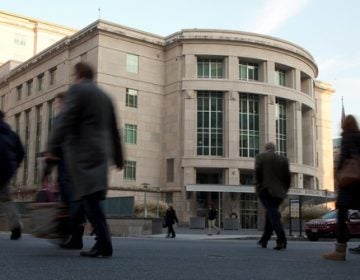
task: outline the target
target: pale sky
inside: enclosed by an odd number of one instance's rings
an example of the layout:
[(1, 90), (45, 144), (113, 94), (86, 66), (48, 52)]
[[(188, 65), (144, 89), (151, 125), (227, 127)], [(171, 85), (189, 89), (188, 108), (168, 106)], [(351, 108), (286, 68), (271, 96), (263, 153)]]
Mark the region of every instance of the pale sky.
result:
[(129, 1), (115, 0), (64, 0), (60, 1), (38, 0), (0, 0), (0, 9), (22, 15), (27, 16), (78, 29), (83, 28), (99, 18), (130, 27), (156, 34), (166, 36), (185, 28), (208, 28), (234, 30), (262, 33), (289, 41), (298, 45), (310, 52), (317, 62), (319, 69), (319, 75), (317, 79), (332, 84), (336, 91), (332, 98), (333, 136), (338, 136), (340, 132), (341, 106), (341, 99), (343, 95), (346, 114), (354, 114), (360, 121), (360, 99), (357, 95), (360, 91), (360, 1), (356, 0), (254, 0), (250, 1), (240, 0), (180, 0), (176, 1), (166, 0), (133, 0)]

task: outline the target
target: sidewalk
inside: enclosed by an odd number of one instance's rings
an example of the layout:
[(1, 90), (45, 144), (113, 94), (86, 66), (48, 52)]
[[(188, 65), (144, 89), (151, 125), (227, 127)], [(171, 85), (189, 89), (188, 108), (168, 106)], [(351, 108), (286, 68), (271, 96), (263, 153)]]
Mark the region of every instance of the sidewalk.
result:
[[(191, 229), (187, 227), (174, 227), (176, 234), (176, 239), (187, 240), (225, 240), (238, 239), (257, 240), (261, 237), (262, 231), (255, 229), (250, 229), (228, 230), (221, 230), (220, 234), (216, 234), (216, 230), (213, 235), (208, 235), (208, 229)], [(307, 240), (304, 231), (301, 236), (297, 233), (293, 232), (292, 236), (287, 235), (289, 234), (288, 229), (286, 232), (288, 240)], [(167, 230), (165, 227), (162, 234), (149, 235), (143, 236), (150, 238), (163, 238), (167, 235)]]

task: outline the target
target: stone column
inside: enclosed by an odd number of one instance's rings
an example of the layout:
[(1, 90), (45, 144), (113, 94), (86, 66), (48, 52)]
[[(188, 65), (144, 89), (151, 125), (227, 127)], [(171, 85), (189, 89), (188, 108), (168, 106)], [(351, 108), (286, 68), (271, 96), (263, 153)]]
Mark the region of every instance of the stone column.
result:
[(183, 92), (184, 98), (183, 96), (184, 103), (183, 122), (184, 126), (183, 131), (183, 147), (184, 151), (183, 153), (185, 158), (190, 157), (195, 157), (197, 153), (197, 125), (196, 121), (197, 119), (196, 94), (194, 90), (187, 90)]

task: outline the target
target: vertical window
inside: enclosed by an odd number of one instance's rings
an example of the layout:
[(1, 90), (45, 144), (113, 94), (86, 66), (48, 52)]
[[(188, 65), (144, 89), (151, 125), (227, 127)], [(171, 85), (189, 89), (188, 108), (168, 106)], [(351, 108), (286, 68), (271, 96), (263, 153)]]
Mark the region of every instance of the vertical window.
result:
[(287, 131), (286, 124), (286, 99), (276, 98), (276, 141), (277, 151), (279, 155), (286, 156), (287, 154), (287, 144), (286, 129)]
[(15, 45), (23, 47), (26, 46), (27, 40), (27, 36), (23, 34), (15, 33), (14, 38), (14, 43)]
[(44, 74), (43, 73), (37, 76), (37, 90), (40, 91), (43, 89)]
[(137, 126), (135, 125), (129, 124), (125, 124), (125, 143), (130, 144), (136, 144), (137, 142)]
[(23, 163), (24, 168), (23, 177), (23, 185), (27, 185), (28, 173), (28, 164), (29, 154), (30, 136), (30, 110), (26, 110), (28, 111), (25, 111), (25, 131), (24, 138), (25, 136), (24, 149), (25, 151)]
[(137, 97), (138, 91), (133, 89), (127, 88), (126, 91), (126, 106), (128, 107), (137, 108)]
[(19, 113), (15, 115), (15, 131), (19, 136), (20, 130), (20, 118), (21, 114)]
[(255, 157), (255, 155), (259, 153), (259, 100), (258, 95), (251, 94), (245, 93), (240, 93), (239, 104), (239, 153), (240, 157)]
[(17, 86), (16, 91), (16, 95), (17, 101), (21, 100), (22, 96), (22, 85), (18, 85), (20, 86)]
[(134, 181), (136, 180), (136, 162), (134, 161), (125, 161), (124, 176), (124, 178), (125, 180)]
[(275, 71), (275, 83), (278, 85), (284, 86), (286, 85), (285, 80), (286, 75), (286, 71), (282, 69), (278, 69), (278, 67)]
[(198, 58), (197, 61), (198, 78), (210, 78), (219, 79), (224, 78), (224, 59), (222, 58)]
[(174, 159), (167, 159), (166, 162), (167, 182), (173, 182), (174, 180)]
[(240, 80), (255, 80), (255, 81), (259, 80), (258, 73), (258, 69), (259, 67), (257, 63), (243, 62), (239, 62), (239, 76)]
[(127, 72), (132, 73), (138, 74), (139, 60), (139, 55), (127, 54), (127, 59), (126, 68)]
[(53, 124), (54, 112), (54, 100), (52, 100), (48, 102), (48, 135), (50, 135)]
[(41, 139), (42, 115), (42, 107), (41, 105), (36, 107), (36, 122), (35, 141), (35, 153), (34, 176), (34, 184), (38, 184), (39, 182), (39, 166), (38, 159), (40, 154), (41, 148)]
[(33, 81), (32, 79), (28, 81), (27, 81), (26, 85), (27, 83), (27, 96), (30, 96), (32, 94), (33, 86)]
[(49, 70), (49, 85), (54, 85), (56, 82), (56, 77), (57, 67), (55, 67)]
[(223, 109), (224, 105), (224, 98), (222, 92), (198, 92), (197, 97), (197, 155), (218, 156), (223, 156), (223, 117), (224, 113)]
[(4, 109), (5, 103), (4, 105), (5, 101), (5, 95), (2, 95), (0, 98), (0, 110), (4, 110)]

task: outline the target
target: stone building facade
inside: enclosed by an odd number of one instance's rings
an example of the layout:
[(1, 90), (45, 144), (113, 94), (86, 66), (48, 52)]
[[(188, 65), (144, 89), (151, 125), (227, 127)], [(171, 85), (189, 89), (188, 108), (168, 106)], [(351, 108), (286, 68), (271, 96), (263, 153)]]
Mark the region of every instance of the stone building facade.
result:
[(261, 151), (264, 144), (269, 141), (276, 143), (278, 152), (288, 157), (291, 165), (293, 192), (321, 196), (325, 189), (333, 191), (332, 160), (331, 125), (331, 86), (316, 80), (318, 69), (313, 57), (304, 49), (287, 41), (259, 34), (222, 30), (188, 29), (163, 37), (100, 20), (65, 38), (13, 69), (0, 80), (0, 96), (5, 100), (4, 107), (9, 122), (20, 134), (26, 147), (27, 157), (14, 182), (14, 188), (20, 192), (25, 188), (35, 188), (39, 184), (40, 168), (36, 159), (38, 154), (46, 148), (46, 142), (52, 126), (54, 96), (61, 91), (66, 91), (72, 82), (72, 66), (79, 61), (86, 61), (95, 68), (97, 82), (111, 97), (116, 105), (126, 152), (126, 166), (123, 172), (111, 171), (109, 196), (134, 195), (138, 204), (143, 203), (146, 196), (149, 202), (163, 200), (174, 205), (182, 222), (187, 223), (190, 217), (203, 216), (209, 203), (215, 204), (220, 210), (222, 219), (236, 214), (243, 227), (256, 227), (259, 207), (254, 193), (253, 180), (254, 156)]

